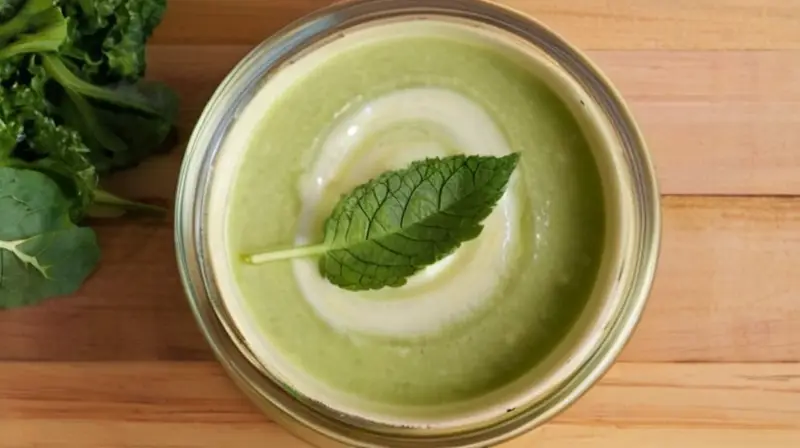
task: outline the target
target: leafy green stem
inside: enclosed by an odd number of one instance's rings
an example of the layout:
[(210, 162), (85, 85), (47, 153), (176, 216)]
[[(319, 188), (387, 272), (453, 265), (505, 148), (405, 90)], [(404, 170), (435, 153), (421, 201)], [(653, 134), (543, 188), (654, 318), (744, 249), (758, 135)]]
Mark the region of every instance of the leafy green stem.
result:
[[(0, 26), (0, 60), (7, 59), (20, 54), (29, 53), (54, 52), (58, 50), (66, 39), (68, 32), (67, 22), (58, 8), (48, 1), (30, 1), (25, 4), (23, 11), (10, 21)], [(5, 41), (9, 38), (15, 38), (11, 43)], [(25, 20), (26, 12), (29, 20)], [(29, 16), (34, 13), (35, 17)]]
[(69, 99), (73, 104), (78, 114), (83, 118), (83, 122), (89, 132), (87, 133), (91, 138), (95, 139), (105, 148), (113, 152), (123, 152), (127, 150), (127, 144), (119, 138), (119, 137), (106, 127), (102, 126), (95, 113), (92, 107), (86, 99), (72, 90), (66, 89), (67, 95)]
[(3, 41), (23, 33), (28, 29), (40, 23), (49, 21), (55, 15), (61, 16), (59, 9), (49, 0), (28, 0), (22, 7), (14, 17), (4, 23), (0, 24), (0, 41)]
[(53, 52), (58, 50), (66, 36), (66, 21), (49, 28), (48, 28), (37, 34), (32, 34), (21, 38), (17, 41), (0, 49), (0, 60), (10, 58), (19, 54), (43, 52)]
[(331, 249), (327, 244), (319, 244), (321, 245), (304, 246), (278, 251), (268, 252), (244, 256), (243, 258), (246, 263), (253, 264), (261, 264), (276, 261), (320, 255), (324, 254)]
[(60, 84), (66, 89), (72, 90), (85, 96), (123, 107), (128, 107), (143, 112), (157, 116), (160, 112), (153, 108), (148, 102), (134, 87), (128, 86), (120, 86), (113, 90), (105, 87), (89, 83), (76, 76), (64, 63), (58, 56), (43, 54), (42, 59), (43, 65), (49, 74)]
[(129, 211), (145, 212), (159, 214), (163, 214), (167, 211), (162, 207), (128, 200), (120, 197), (101, 189), (95, 190), (94, 203), (96, 205), (111, 207)]

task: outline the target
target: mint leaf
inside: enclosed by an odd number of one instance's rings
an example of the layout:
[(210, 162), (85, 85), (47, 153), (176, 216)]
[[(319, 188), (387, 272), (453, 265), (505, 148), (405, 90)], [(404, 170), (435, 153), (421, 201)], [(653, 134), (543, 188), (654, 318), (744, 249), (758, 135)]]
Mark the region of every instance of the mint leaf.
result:
[(291, 258), (321, 255), (319, 265), (321, 274), (336, 286), (351, 290), (367, 290), (403, 286), (411, 275), (453, 253), (462, 243), (477, 238), (483, 228), (481, 224), (503, 195), (520, 156), (516, 153), (504, 157), (462, 155), (414, 162), (406, 169), (388, 172), (358, 187), (341, 199), (324, 225), (324, 242), (318, 245), (249, 256), (244, 259), (253, 264)]
[(53, 296), (70, 294), (76, 291), (93, 270), (99, 259), (99, 247), (94, 233), (91, 229), (74, 225), (69, 215), (71, 205), (55, 182), (45, 174), (31, 170), (2, 167), (0, 171), (0, 270), (0, 309), (30, 305)]

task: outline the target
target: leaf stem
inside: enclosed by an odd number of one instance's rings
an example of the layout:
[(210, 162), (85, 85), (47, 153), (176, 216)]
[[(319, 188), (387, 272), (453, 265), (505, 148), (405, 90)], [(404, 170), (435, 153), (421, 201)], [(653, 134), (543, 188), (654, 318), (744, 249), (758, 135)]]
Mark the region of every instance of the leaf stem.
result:
[(42, 63), (49, 75), (63, 87), (88, 97), (122, 107), (134, 109), (151, 115), (158, 116), (159, 112), (153, 108), (141, 94), (130, 86), (126, 89), (118, 88), (116, 90), (86, 82), (71, 71), (58, 56), (47, 54), (42, 54)]
[(246, 263), (253, 264), (261, 264), (270, 262), (311, 256), (324, 254), (329, 248), (326, 244), (320, 244), (318, 245), (304, 246), (283, 250), (243, 256), (243, 258)]
[(94, 199), (94, 204), (101, 206), (106, 206), (113, 207), (128, 211), (144, 212), (162, 215), (167, 211), (163, 207), (132, 201), (119, 197), (101, 189), (96, 189)]

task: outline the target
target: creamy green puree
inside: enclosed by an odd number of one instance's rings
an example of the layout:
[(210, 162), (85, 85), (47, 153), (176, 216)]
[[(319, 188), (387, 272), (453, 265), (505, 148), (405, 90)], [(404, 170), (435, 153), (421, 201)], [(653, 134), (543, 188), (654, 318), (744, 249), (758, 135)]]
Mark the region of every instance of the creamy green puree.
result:
[[(219, 219), (224, 217), (227, 254), (224, 263), (229, 270), (227, 304), (259, 359), (294, 388), (332, 406), (354, 410), (416, 408), (468, 401), (502, 388), (539, 364), (571, 327), (587, 302), (600, 266), (605, 220), (600, 176), (587, 140), (564, 102), (536, 74), (536, 63), (469, 28), (430, 21), (357, 31), (297, 61), (267, 82), (247, 107), (224, 147), (220, 184)], [(517, 151), (523, 155), (505, 197), (487, 220), (484, 232), (449, 258), (423, 271), (405, 287), (361, 293), (341, 290), (321, 279), (314, 260), (285, 261), (253, 266), (243, 263), (239, 255), (321, 241), (321, 224), (340, 195), (384, 170), (402, 167), (414, 159), (460, 153), (501, 154)]]

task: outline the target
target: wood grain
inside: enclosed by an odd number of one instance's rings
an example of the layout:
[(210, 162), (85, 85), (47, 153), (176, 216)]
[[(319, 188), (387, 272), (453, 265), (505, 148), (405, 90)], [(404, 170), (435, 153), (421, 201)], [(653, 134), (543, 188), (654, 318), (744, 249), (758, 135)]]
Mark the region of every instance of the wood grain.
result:
[[(662, 361), (777, 362), (800, 361), (800, 342), (797, 280), (800, 276), (800, 198), (742, 198), (670, 197), (664, 200), (664, 231), (662, 255), (651, 300), (638, 331), (622, 355), (624, 361)], [(55, 300), (38, 307), (0, 313), (0, 360), (93, 360), (210, 359), (210, 352), (195, 325), (185, 302), (175, 266), (171, 226), (167, 224), (146, 226), (129, 223), (98, 226), (105, 257), (99, 271), (76, 297)]]
[[(578, 46), (585, 49), (749, 49), (800, 49), (800, 0), (672, 0), (616, 0), (612, 1), (576, 0), (556, 2), (549, 0), (498, 0), (497, 3), (519, 10), (543, 22)], [(158, 29), (154, 38), (155, 43), (205, 45), (230, 44), (255, 44), (300, 17), (333, 2), (328, 0), (226, 0), (221, 8), (219, 0), (171, 0), (164, 26)]]
[[(565, 425), (556, 423), (499, 448), (587, 448), (628, 447), (666, 448), (687, 447), (708, 448), (712, 447), (739, 448), (767, 447), (772, 448), (795, 448), (800, 442), (800, 432), (793, 430), (729, 429), (684, 427), (662, 428), (633, 428), (625, 426), (604, 426), (572, 424)], [(303, 448), (304, 444), (297, 447)]]
[[(499, 0), (503, 4), (534, 16), (584, 50), (620, 89), (638, 119), (656, 161), (661, 189), (665, 197), (663, 248), (654, 290), (640, 327), (614, 367), (584, 398), (552, 423), (502, 448), (752, 448), (792, 448), (800, 446), (800, 134), (800, 0)], [(146, 221), (94, 221), (103, 249), (102, 267), (77, 295), (26, 309), (0, 313), (0, 448), (310, 448), (257, 412), (223, 373), (194, 323), (175, 266), (171, 222)], [(184, 143), (207, 99), (234, 64), (263, 38), (332, 0), (170, 0), (166, 21), (157, 31), (149, 51), (149, 76), (176, 87), (182, 98), (180, 128)], [(172, 202), (184, 144), (167, 156), (155, 157), (139, 168), (105, 180), (111, 190), (136, 198)]]
[(653, 154), (663, 194), (750, 195), (777, 195), (800, 194), (800, 132), (800, 82), (800, 52), (700, 52), (608, 51), (589, 54), (618, 87), (632, 108)]
[(800, 334), (797, 330), (800, 313), (798, 305), (798, 280), (800, 276), (800, 198), (726, 198), (674, 197), (664, 199), (663, 227), (663, 248), (652, 297), (642, 322), (622, 358), (631, 361), (800, 361)]
[[(274, 423), (228, 423), (224, 424), (192, 423), (143, 423), (135, 421), (95, 422), (88, 420), (72, 420), (68, 422), (43, 420), (21, 421), (0, 421), (0, 433), (7, 437), (0, 441), (1, 448), (177, 448), (250, 448), (254, 447), (277, 448), (313, 448), (312, 446), (294, 437)], [(497, 448), (597, 448), (618, 447), (674, 448), (679, 447), (718, 448), (751, 448), (756, 447), (779, 448), (794, 448), (800, 444), (800, 430), (743, 429), (697, 428), (691, 425), (659, 428), (597, 425), (591, 424), (567, 424), (555, 422)]]
[[(216, 363), (139, 362), (132, 363), (6, 363), (0, 373), (0, 416), (0, 434), (7, 435), (0, 442), (2, 448), (30, 446), (100, 448), (124, 446), (215, 447), (249, 447), (269, 442), (271, 446), (305, 447), (260, 414), (233, 387)], [(551, 424), (509, 444), (505, 448), (536, 446), (643, 446), (673, 447), (688, 444), (713, 447), (715, 443), (730, 442), (724, 446), (743, 446), (756, 440), (773, 441), (770, 447), (789, 447), (791, 442), (800, 440), (800, 364), (676, 364), (620, 363), (615, 366), (597, 386)]]
[[(596, 51), (589, 54), (618, 86), (639, 121), (656, 163), (663, 194), (746, 195), (781, 195), (800, 194), (800, 125), (800, 56), (800, 51), (674, 52), (642, 51)], [(181, 114), (181, 134), (185, 142), (204, 105), (224, 76), (251, 47), (245, 46), (155, 46), (150, 49), (150, 76), (175, 86), (183, 99)], [(151, 160), (141, 169), (124, 173), (109, 183), (122, 193), (165, 198), (172, 198), (182, 156), (182, 144), (172, 155)], [(142, 177), (151, 180), (143, 186)]]
[(108, 359), (151, 360), (209, 359), (211, 354), (195, 324), (181, 286), (174, 255), (171, 223), (150, 224), (116, 222), (112, 224), (95, 224), (103, 251), (100, 267), (79, 293), (72, 297), (60, 298), (36, 307), (0, 312), (0, 360), (104, 360)]

